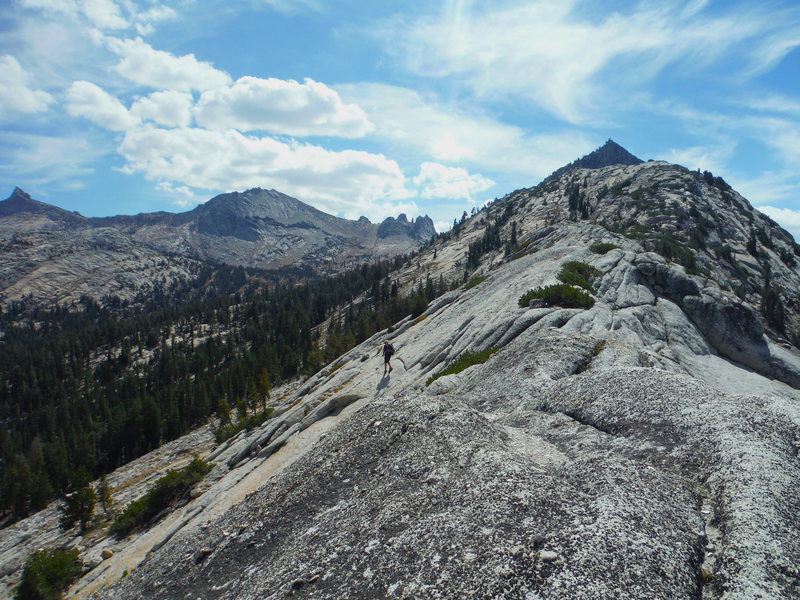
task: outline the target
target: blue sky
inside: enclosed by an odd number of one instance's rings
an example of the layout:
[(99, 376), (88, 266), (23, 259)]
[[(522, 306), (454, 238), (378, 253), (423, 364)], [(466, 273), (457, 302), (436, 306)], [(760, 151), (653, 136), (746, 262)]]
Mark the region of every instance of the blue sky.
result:
[(612, 138), (642, 159), (661, 159), (720, 174), (752, 202), (800, 238), (800, 5), (793, 0), (771, 2), (540, 0), (366, 2), (357, 0), (4, 0), (0, 9), (0, 198), (19, 186), (38, 199), (90, 216), (186, 210), (224, 191), (273, 187), (335, 215), (376, 220), (401, 212), (430, 215), (440, 229), (462, 212), (520, 187), (534, 186), (547, 174)]

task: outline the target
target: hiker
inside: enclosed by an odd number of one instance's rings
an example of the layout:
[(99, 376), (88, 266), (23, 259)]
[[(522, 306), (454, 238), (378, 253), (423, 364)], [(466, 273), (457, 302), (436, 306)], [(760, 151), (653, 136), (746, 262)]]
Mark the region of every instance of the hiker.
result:
[(390, 363), (391, 356), (393, 355), (395, 351), (393, 347), (388, 340), (385, 340), (382, 346), (379, 346), (378, 353), (383, 352), (384, 360), (384, 375), (387, 375), (387, 368), (389, 373), (392, 371), (392, 367)]

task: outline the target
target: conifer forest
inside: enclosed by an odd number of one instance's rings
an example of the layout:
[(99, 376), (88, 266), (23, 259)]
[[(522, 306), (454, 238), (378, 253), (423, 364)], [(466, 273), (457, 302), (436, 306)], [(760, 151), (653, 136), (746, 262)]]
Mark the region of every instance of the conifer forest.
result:
[(0, 315), (0, 430), (0, 510), (6, 523), (27, 516), (69, 489), (75, 472), (82, 468), (95, 478), (218, 416), (218, 423), (230, 418), (232, 408), (241, 416), (264, 407), (271, 387), (302, 374), (314, 372), (367, 337), (410, 314), (421, 314), (429, 301), (446, 290), (444, 281), (415, 281), (400, 291), (399, 282), (388, 279), (388, 273), (410, 258), (403, 256), (364, 266), (332, 278), (299, 280), (264, 271), (216, 265), (207, 267), (193, 283), (155, 289), (145, 297), (129, 303), (108, 296), (99, 302), (83, 297), (80, 310), (57, 307), (47, 310), (15, 302)]

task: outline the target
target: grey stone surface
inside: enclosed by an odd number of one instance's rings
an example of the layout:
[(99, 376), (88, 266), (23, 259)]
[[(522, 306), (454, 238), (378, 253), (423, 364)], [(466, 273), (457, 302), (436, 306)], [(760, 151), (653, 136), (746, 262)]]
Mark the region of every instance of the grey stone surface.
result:
[[(177, 597), (280, 598), (289, 595), (318, 598), (371, 597), (534, 597), (533, 593), (555, 598), (631, 597), (694, 598), (703, 543), (697, 496), (677, 478), (634, 461), (601, 457), (599, 436), (581, 426), (543, 414), (520, 427), (493, 422), (456, 399), (405, 397), (389, 402), (376, 401), (361, 410), (280, 477), (198, 536), (175, 541), (185, 550), (178, 556), (155, 553), (144, 570), (131, 574), (108, 597)], [(598, 446), (598, 455), (568, 457), (541, 436), (541, 432), (559, 428), (570, 427), (585, 444)], [(616, 557), (631, 552), (630, 539), (643, 540), (634, 551), (639, 570), (630, 569)], [(206, 547), (213, 551), (199, 563), (194, 558), (198, 549)]]
[[(523, 291), (552, 279), (562, 261), (587, 257), (582, 247), (567, 245), (502, 264), (484, 283), (436, 308), (420, 323), (407, 322), (393, 341), (404, 360), (388, 378), (380, 376), (380, 361), (351, 360), (372, 350), (374, 339), (344, 356), (345, 365), (303, 387), (293, 414), (314, 415), (332, 388), (363, 397), (364, 405), (322, 437), (304, 456), (206, 528), (186, 528), (122, 582), (98, 596), (106, 598), (160, 597), (261, 598), (300, 597), (475, 598), (793, 598), (796, 594), (798, 546), (797, 436), (800, 408), (797, 391), (724, 359), (681, 307), (687, 296), (649, 296), (636, 277), (635, 251), (601, 263), (608, 270), (598, 284), (598, 303), (590, 310), (520, 308), (515, 301)], [(483, 349), (499, 335), (502, 348), (486, 362), (424, 386), (424, 379), (465, 350)], [(786, 349), (786, 362), (797, 366), (797, 353)], [(730, 388), (757, 396), (731, 395)]]
[[(512, 201), (523, 247), (538, 248), (506, 257), (502, 250), (484, 255), (475, 273), (487, 279), (469, 290), (458, 289), (433, 302), (421, 320), (409, 318), (370, 338), (298, 386), (276, 418), (216, 451), (217, 462), (201, 495), (135, 543), (145, 550), (123, 562), (132, 552), (124, 547), (93, 571), (94, 580), (75, 593), (103, 598), (440, 598), (789, 600), (800, 596), (799, 478), (800, 398), (797, 388), (800, 353), (762, 322), (759, 291), (765, 260), (782, 290), (799, 290), (800, 274), (766, 247), (756, 260), (745, 252), (749, 225), (772, 227), (735, 192), (708, 185), (683, 168), (657, 162), (565, 172), (551, 187), (519, 191), (465, 223), (459, 236), (425, 249), (413, 262), (391, 276), (406, 284), (441, 275), (448, 281), (463, 281), (465, 252), (483, 233), (482, 219), (494, 219)], [(593, 283), (594, 306), (588, 310), (520, 307), (517, 299), (529, 289), (554, 283), (566, 261), (585, 261), (603, 272)], [(635, 222), (680, 236), (691, 224), (692, 210), (715, 217), (702, 246), (691, 250), (698, 266), (692, 272), (653, 251), (652, 240), (615, 234), (607, 224)], [(487, 361), (425, 386), (425, 381), (463, 353), (491, 346), (500, 347)], [(568, 218), (566, 184), (578, 184), (592, 207), (588, 221)], [(397, 350), (392, 373), (384, 376), (375, 345), (389, 337)], [(588, 248), (599, 239), (621, 247), (599, 256)], [(779, 230), (771, 228), (775, 248), (792, 248)], [(736, 266), (710, 252), (725, 243)], [(657, 190), (646, 197), (631, 197), (637, 189)], [(274, 451), (258, 456), (259, 439)], [(130, 575), (118, 580), (121, 564), (129, 565)], [(790, 333), (797, 317), (789, 310)]]

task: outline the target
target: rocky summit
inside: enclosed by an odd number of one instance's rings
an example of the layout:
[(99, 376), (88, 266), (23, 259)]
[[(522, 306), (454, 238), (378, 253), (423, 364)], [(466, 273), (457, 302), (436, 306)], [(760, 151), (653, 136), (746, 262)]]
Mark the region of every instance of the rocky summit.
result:
[(41, 304), (73, 304), (84, 295), (97, 300), (107, 297), (129, 300), (151, 291), (157, 285), (167, 286), (194, 281), (205, 262), (275, 270), (286, 267), (312, 275), (337, 273), (360, 264), (413, 251), (431, 239), (436, 233), (431, 219), (424, 215), (409, 223), (405, 215), (374, 224), (364, 217), (354, 221), (332, 216), (277, 191), (258, 189), (222, 194), (188, 212), (176, 214), (163, 212), (99, 218), (88, 218), (33, 199), (17, 187), (9, 198), (0, 202), (0, 297), (4, 302), (25, 299)]
[[(745, 600), (800, 597), (800, 413), (797, 293), (800, 282), (795, 241), (720, 179), (661, 161), (571, 168), (533, 188), (516, 191), (460, 223), (391, 277), (404, 282), (436, 277), (456, 284), (416, 318), (408, 317), (353, 348), (275, 402), (273, 418), (205, 452), (215, 467), (187, 502), (139, 536), (113, 542), (113, 555), (92, 568), (70, 591), (77, 597), (128, 599), (151, 598), (445, 598)], [(397, 349), (387, 375), (377, 348), (387, 338)]]

